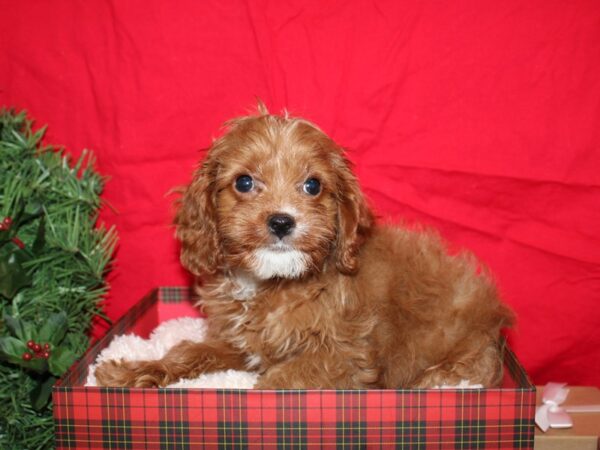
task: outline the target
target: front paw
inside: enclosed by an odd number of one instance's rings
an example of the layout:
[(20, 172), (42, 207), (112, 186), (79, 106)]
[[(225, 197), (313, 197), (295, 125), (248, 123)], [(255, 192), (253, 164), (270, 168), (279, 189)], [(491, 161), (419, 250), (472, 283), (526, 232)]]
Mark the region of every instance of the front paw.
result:
[(153, 361), (120, 361), (109, 360), (111, 361), (101, 363), (95, 370), (95, 377), (99, 386), (114, 387), (131, 387), (144, 388), (164, 386), (169, 383), (169, 379), (167, 371), (160, 363)]

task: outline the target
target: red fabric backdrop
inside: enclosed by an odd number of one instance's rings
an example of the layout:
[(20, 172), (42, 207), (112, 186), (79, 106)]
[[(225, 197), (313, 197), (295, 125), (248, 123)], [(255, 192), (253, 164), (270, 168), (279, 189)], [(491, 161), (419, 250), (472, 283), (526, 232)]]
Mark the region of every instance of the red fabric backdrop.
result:
[(511, 342), (537, 384), (551, 380), (600, 385), (600, 3), (595, 0), (563, 2), (550, 1), (374, 2), (341, 0), (328, 2), (232, 1), (86, 1), (24, 2), (0, 0), (0, 104), (27, 109), (39, 124), (49, 124), (47, 142), (63, 144), (77, 155), (85, 147), (96, 151), (98, 169), (110, 178), (103, 197), (115, 210), (105, 209), (102, 220), (116, 225), (121, 237), (107, 310), (116, 319), (153, 286), (187, 283), (188, 278), (178, 263), (178, 250), (171, 225), (174, 197), (169, 190), (190, 180), (192, 169), (224, 120), (248, 111), (260, 96), (274, 112), (284, 108), (313, 120), (348, 149), (366, 192), (380, 216), (435, 226), (455, 245), (470, 248), (493, 269), (503, 296), (518, 314), (519, 325), (511, 334)]

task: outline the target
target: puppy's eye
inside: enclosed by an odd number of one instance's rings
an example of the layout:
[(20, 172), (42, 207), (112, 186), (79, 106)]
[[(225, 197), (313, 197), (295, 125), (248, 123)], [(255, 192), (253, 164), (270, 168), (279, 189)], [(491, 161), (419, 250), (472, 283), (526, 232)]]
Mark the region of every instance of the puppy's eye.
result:
[(304, 183), (303, 188), (304, 192), (312, 196), (315, 196), (319, 194), (321, 190), (321, 185), (319, 181), (315, 178), (308, 178)]
[(235, 184), (235, 188), (238, 192), (245, 193), (249, 192), (253, 189), (254, 185), (254, 180), (248, 175), (241, 175), (236, 179)]

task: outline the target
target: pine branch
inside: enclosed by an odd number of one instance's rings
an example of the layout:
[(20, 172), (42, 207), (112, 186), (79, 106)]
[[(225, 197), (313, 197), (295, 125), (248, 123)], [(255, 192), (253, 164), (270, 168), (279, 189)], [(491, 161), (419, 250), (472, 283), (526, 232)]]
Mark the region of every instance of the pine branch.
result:
[[(0, 118), (0, 315), (3, 319), (0, 323), (0, 448), (52, 448), (53, 438), (52, 406), (40, 392), (40, 387), (47, 392), (53, 377), (60, 375), (75, 357), (82, 355), (89, 343), (88, 334), (93, 317), (101, 312), (100, 302), (108, 289), (104, 279), (110, 265), (117, 239), (116, 230), (96, 225), (104, 179), (93, 168), (93, 153), (86, 151), (72, 164), (66, 150), (40, 144), (46, 128), (34, 131), (25, 113), (1, 110)], [(55, 353), (31, 350), (27, 345), (27, 340), (34, 341), (42, 335), (53, 342), (49, 346)], [(58, 353), (63, 356), (60, 360), (52, 358)], [(37, 387), (36, 397), (30, 395)], [(28, 351), (32, 356), (23, 357)]]

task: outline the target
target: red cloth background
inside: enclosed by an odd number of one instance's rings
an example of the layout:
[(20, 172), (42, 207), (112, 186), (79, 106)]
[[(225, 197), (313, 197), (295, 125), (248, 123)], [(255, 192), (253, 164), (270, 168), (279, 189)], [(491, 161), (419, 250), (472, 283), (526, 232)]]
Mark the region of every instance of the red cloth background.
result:
[(275, 112), (284, 108), (313, 120), (349, 150), (364, 188), (380, 216), (435, 226), (454, 245), (470, 248), (493, 269), (503, 297), (516, 311), (520, 324), (511, 334), (512, 345), (537, 384), (551, 380), (600, 385), (600, 5), (599, 1), (463, 1), (459, 2), (275, 1), (87, 1), (23, 2), (0, 0), (0, 104), (28, 110), (39, 124), (49, 124), (46, 142), (63, 144), (76, 155), (85, 147), (95, 150), (98, 170), (110, 178), (103, 198), (114, 208), (103, 211), (102, 220), (119, 228), (120, 244), (106, 311), (115, 320), (153, 286), (187, 284), (188, 278), (180, 267), (171, 224), (174, 198), (168, 190), (189, 182), (193, 169), (223, 121), (251, 110), (257, 95)]

